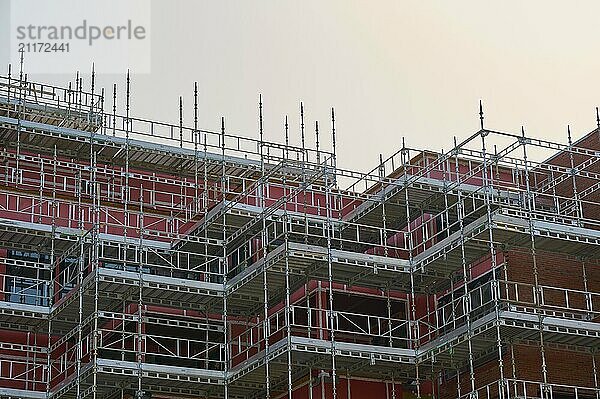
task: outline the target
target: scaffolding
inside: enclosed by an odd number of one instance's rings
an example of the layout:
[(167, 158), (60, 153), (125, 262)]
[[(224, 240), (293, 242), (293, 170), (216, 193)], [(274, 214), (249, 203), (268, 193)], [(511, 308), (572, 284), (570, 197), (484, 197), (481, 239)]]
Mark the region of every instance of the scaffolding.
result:
[(194, 88), (194, 125), (184, 126), (181, 100), (178, 126), (130, 116), (130, 79), (127, 75), (125, 115), (117, 115), (116, 84), (108, 107), (104, 90), (95, 94), (94, 73), (88, 93), (79, 74), (67, 88), (31, 82), (21, 70), (16, 78), (9, 72), (0, 78), (0, 345), (0, 396), (17, 398), (148, 398), (152, 397), (269, 398), (433, 397), (438, 398), (599, 398), (595, 351), (600, 341), (600, 211), (599, 128), (573, 144), (569, 130), (567, 144), (485, 128), (482, 109), (480, 130), (445, 152), (413, 149), (405, 145), (366, 174), (342, 168), (336, 162), (335, 113), (331, 111), (331, 150), (321, 149), (319, 123), (314, 124), (315, 145), (310, 148), (302, 103), (299, 122), (301, 146), (291, 145), (288, 118), (283, 125), (284, 143), (264, 141), (262, 98), (258, 105), (259, 139), (228, 133), (223, 118), (218, 132), (199, 129), (197, 84)]

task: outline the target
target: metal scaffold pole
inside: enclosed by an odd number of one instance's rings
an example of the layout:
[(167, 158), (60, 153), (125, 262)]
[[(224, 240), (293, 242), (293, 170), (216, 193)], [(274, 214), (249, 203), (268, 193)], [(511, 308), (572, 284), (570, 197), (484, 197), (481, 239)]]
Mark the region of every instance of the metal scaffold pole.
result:
[(22, 126), (22, 122), (24, 110), (24, 85), (26, 85), (26, 81), (23, 81), (23, 52), (21, 52), (20, 72), (19, 77), (19, 97), (17, 107), (17, 121), (16, 132), (17, 136), (15, 166), (15, 183), (20, 183), (21, 179), (20, 160), (21, 162), (21, 144)]
[[(198, 164), (199, 160), (198, 151), (199, 138), (198, 123), (198, 85), (196, 81), (194, 84), (194, 128), (193, 132), (194, 154), (194, 206), (193, 210), (194, 214), (198, 214), (201, 208), (199, 202), (199, 181)], [(203, 185), (206, 185), (206, 179), (203, 183)]]
[(598, 373), (596, 359), (596, 348), (592, 348), (591, 352), (592, 364), (592, 369), (595, 395), (596, 399), (600, 398), (600, 391), (598, 377)]
[(93, 210), (94, 216), (92, 242), (92, 271), (94, 278), (94, 305), (93, 326), (94, 330), (92, 334), (93, 346), (92, 360), (93, 374), (93, 398), (96, 399), (97, 395), (98, 353), (98, 348), (100, 340), (99, 324), (98, 320), (99, 316), (99, 249), (100, 211), (101, 189), (100, 183), (96, 181), (97, 161), (97, 153), (94, 149), (93, 154), (93, 166), (92, 170), (94, 175), (93, 178)]
[(101, 191), (100, 185), (97, 179), (97, 153), (94, 146), (94, 134), (90, 134), (90, 157), (91, 179), (92, 213), (92, 234), (90, 254), (91, 272), (94, 279), (94, 303), (93, 318), (92, 347), (92, 358), (91, 356), (93, 377), (92, 386), (92, 390), (93, 398), (96, 399), (97, 394), (98, 352), (99, 335), (98, 326), (98, 298), (99, 292), (98, 251), (99, 223), (100, 211), (99, 211)]
[[(95, 147), (95, 132), (90, 133), (90, 183), (91, 187), (90, 194), (92, 201), (92, 221), (90, 257), (91, 274), (93, 275), (94, 283), (94, 287), (93, 296), (94, 300), (93, 307), (93, 319), (91, 337), (92, 386), (91, 387), (93, 399), (97, 398), (98, 372), (98, 347), (99, 339), (98, 322), (99, 278), (98, 267), (99, 263), (98, 258), (98, 248), (100, 205), (101, 188), (100, 184), (97, 180), (97, 153)], [(91, 77), (92, 111), (93, 113), (93, 107), (95, 83), (95, 72), (93, 63)]]
[(335, 184), (335, 176), (330, 181), (330, 171), (327, 163), (328, 159), (326, 158), (322, 165), (320, 161), (319, 142), (319, 131), (318, 122), (315, 122), (315, 129), (317, 149), (317, 163), (319, 168), (324, 168), (325, 200), (326, 226), (327, 254), (327, 259), (328, 295), (329, 335), (331, 355), (331, 373), (332, 399), (337, 399), (337, 381), (336, 358), (335, 330), (336, 324), (336, 313), (334, 309), (333, 286), (333, 266), (332, 243), (332, 209), (331, 198), (332, 194), (331, 189), (332, 185)]
[[(302, 102), (300, 102), (300, 125), (301, 141), (302, 157), (301, 161), (302, 177), (302, 184), (305, 185), (307, 176), (306, 175), (306, 165), (309, 160), (305, 142), (305, 134), (304, 111), (304, 106)], [(304, 244), (308, 243), (308, 220), (307, 205), (307, 201), (306, 190), (301, 193), (303, 198), (302, 203), (302, 213), (304, 217), (305, 234), (304, 235)], [(312, 395), (312, 389), (311, 392)]]
[(491, 205), (491, 196), (494, 192), (493, 177), (493, 173), (489, 173), (488, 168), (493, 169), (493, 162), (489, 164), (486, 149), (486, 143), (485, 138), (488, 134), (486, 130), (482, 130), (481, 135), (482, 146), (483, 166), (482, 173), (485, 204), (486, 208), (489, 246), (491, 259), (490, 260), (490, 266), (492, 277), (491, 293), (494, 304), (496, 337), (496, 341), (498, 356), (498, 365), (500, 381), (498, 388), (498, 392), (500, 399), (504, 399), (505, 393), (504, 370), (502, 337), (500, 327), (500, 306), (501, 292), (497, 276), (497, 257), (493, 234), (493, 225)]
[(527, 145), (529, 140), (526, 138), (524, 128), (522, 127), (520, 140), (523, 151), (523, 160), (526, 190), (525, 195), (525, 208), (527, 213), (530, 241), (530, 246), (534, 283), (534, 304), (537, 308), (539, 341), (541, 361), (541, 370), (543, 381), (543, 398), (551, 398), (551, 393), (549, 390), (543, 328), (543, 322), (544, 316), (541, 310), (542, 298), (542, 293), (539, 281), (539, 274), (536, 249), (534, 220), (533, 218), (535, 210), (535, 199), (533, 196), (530, 183), (530, 171), (528, 162)]
[[(309, 159), (305, 143), (304, 105), (300, 101), (300, 124), (301, 144), (302, 156), (301, 163), (302, 183), (304, 187), (306, 183), (306, 165)], [(310, 302), (310, 284), (311, 280), (309, 274), (306, 277), (305, 289), (307, 313), (307, 331), (308, 337), (312, 337), (312, 314)], [(308, 225), (307, 202), (307, 191), (305, 190), (301, 192), (302, 198), (302, 214), (304, 218), (304, 222), (305, 232), (303, 240), (306, 245), (308, 242)], [(313, 368), (309, 366), (308, 371), (309, 380), (308, 383), (308, 398), (313, 399)], [(320, 293), (316, 293), (319, 297), (320, 300)], [(320, 316), (318, 320), (322, 320)], [(318, 309), (321, 310), (320, 306)]]
[[(406, 217), (406, 222), (405, 243), (408, 244), (408, 258), (410, 269), (410, 311), (408, 316), (409, 324), (409, 336), (412, 346), (415, 351), (420, 347), (420, 333), (417, 319), (416, 306), (415, 280), (414, 275), (418, 266), (414, 261), (414, 246), (412, 230), (412, 223), (408, 185), (409, 173), (408, 169), (411, 163), (410, 151), (406, 146), (404, 136), (402, 142), (401, 156), (403, 172), (404, 197)], [(417, 398), (421, 398), (421, 393), (419, 369), (419, 360), (415, 358), (415, 381), (417, 394)]]
[[(54, 294), (55, 280), (60, 273), (60, 265), (56, 263), (56, 228), (57, 206), (56, 198), (57, 178), (57, 148), (54, 144), (52, 155), (52, 186), (51, 209), (51, 230), (50, 253), (50, 270), (48, 296), (48, 306), (53, 306), (54, 302)], [(50, 399), (53, 361), (52, 358), (52, 321), (53, 315), (51, 311), (48, 316), (47, 347), (47, 352), (46, 389), (46, 399)]]
[(287, 343), (286, 347), (287, 363), (287, 395), (289, 399), (292, 399), (293, 390), (292, 367), (292, 332), (291, 327), (293, 315), (291, 305), (290, 272), (289, 255), (288, 209), (286, 172), (289, 153), (288, 145), (289, 141), (287, 115), (285, 121), (285, 146), (283, 160), (284, 164), (282, 169), (283, 173), (282, 179), (283, 195), (284, 200), (283, 207), (283, 219), (282, 217), (285, 251), (285, 315), (286, 335)]
[[(263, 289), (263, 324), (264, 354), (265, 382), (265, 399), (269, 399), (271, 395), (269, 353), (269, 343), (270, 327), (269, 322), (268, 289), (267, 268), (263, 267), (262, 277)], [(263, 212), (266, 207), (266, 202), (265, 197), (266, 193), (265, 170), (263, 130), (263, 109), (262, 94), (259, 97), (259, 135), (260, 139), (259, 143), (260, 167), (260, 174), (259, 193), (258, 197), (260, 210)], [(261, 221), (262, 225), (261, 234), (262, 258), (267, 259), (269, 241), (265, 216), (261, 213)]]
[[(224, 395), (226, 399), (229, 399), (229, 382), (227, 376), (229, 369), (230, 358), (229, 351), (229, 343), (228, 314), (227, 305), (228, 307), (226, 284), (227, 284), (228, 268), (228, 258), (226, 242), (227, 238), (226, 212), (223, 212), (222, 221), (222, 234), (223, 246), (222, 261), (223, 285), (224, 289), (223, 296), (223, 313), (224, 343), (223, 351), (224, 355)], [(226, 172), (225, 133), (225, 118), (221, 116), (221, 134), (220, 138), (221, 150), (221, 201), (225, 204), (227, 190), (226, 186), (227, 180)]]
[(7, 100), (8, 104), (7, 111), (7, 117), (10, 117), (11, 104), (12, 78), (12, 64), (8, 63), (7, 80)]
[(143, 300), (144, 278), (144, 255), (145, 251), (144, 246), (144, 220), (143, 197), (143, 185), (140, 184), (138, 231), (139, 236), (138, 243), (138, 247), (136, 252), (138, 275), (138, 295), (137, 318), (137, 340), (136, 357), (138, 369), (138, 390), (137, 394), (140, 399), (146, 396), (143, 387), (143, 365), (145, 357), (145, 330), (144, 319), (145, 309)]
[(116, 82), (113, 86), (112, 107), (112, 136), (115, 137), (116, 135), (116, 117), (117, 97), (117, 85)]
[(84, 228), (84, 220), (85, 214), (82, 205), (82, 187), (83, 185), (82, 172), (80, 169), (77, 174), (77, 193), (78, 225), (79, 253), (77, 278), (78, 302), (77, 335), (76, 358), (76, 390), (77, 398), (81, 397), (81, 364), (83, 356), (82, 343), (83, 303), (83, 277), (85, 265), (84, 242), (85, 231)]
[(583, 210), (577, 187), (577, 171), (576, 166), (574, 161), (574, 157), (572, 149), (573, 145), (572, 141), (571, 134), (570, 126), (568, 124), (567, 128), (568, 142), (568, 146), (567, 150), (569, 155), (569, 160), (572, 173), (571, 174), (571, 178), (573, 195), (573, 199), (575, 203), (576, 216), (578, 221), (578, 225), (582, 226)]
[[(461, 255), (463, 295), (462, 297), (463, 313), (465, 317), (467, 329), (468, 361), (470, 384), (470, 394), (473, 399), (477, 399), (477, 395), (475, 382), (474, 359), (472, 344), (472, 329), (470, 316), (471, 310), (471, 305), (470, 294), (468, 288), (469, 276), (469, 272), (465, 254), (465, 246), (464, 223), (465, 212), (461, 186), (460, 183), (457, 187), (457, 217), (459, 221), (460, 241), (460, 251)], [(458, 156), (455, 156), (455, 168), (457, 179), (460, 179), (460, 168)], [(454, 152), (458, 155), (458, 148), (455, 137), (454, 145), (455, 143)]]
[[(385, 195), (382, 195), (380, 200), (381, 204), (382, 212), (382, 228), (380, 231), (380, 237), (381, 245), (384, 250), (384, 256), (387, 257), (388, 255), (387, 234), (388, 236), (387, 229), (386, 206), (386, 199)], [(386, 173), (384, 164), (382, 154), (379, 154), (379, 164), (380, 162), (379, 175), (382, 182), (386, 177)]]

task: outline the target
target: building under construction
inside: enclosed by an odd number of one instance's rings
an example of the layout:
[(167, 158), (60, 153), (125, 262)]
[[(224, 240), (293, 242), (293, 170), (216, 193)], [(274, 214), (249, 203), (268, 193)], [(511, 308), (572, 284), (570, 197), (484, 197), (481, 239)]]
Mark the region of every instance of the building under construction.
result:
[[(129, 115), (129, 78), (124, 116), (117, 114), (113, 96), (84, 89), (81, 78), (64, 88), (29, 81), (25, 74), (11, 75), (0, 76), (0, 396), (14, 398), (441, 398), (600, 398), (596, 351), (600, 344), (600, 127), (575, 142), (559, 143), (485, 128), (481, 113), (481, 129), (443, 152), (413, 149), (405, 145), (366, 174), (336, 166), (334, 117), (325, 129), (299, 116), (302, 145), (290, 145), (288, 125), (283, 126), (281, 143), (263, 141), (261, 105), (258, 140), (230, 134), (224, 126), (217, 132), (200, 129), (196, 112), (193, 126), (146, 121)], [(332, 137), (332, 150), (320, 149), (318, 135)]]

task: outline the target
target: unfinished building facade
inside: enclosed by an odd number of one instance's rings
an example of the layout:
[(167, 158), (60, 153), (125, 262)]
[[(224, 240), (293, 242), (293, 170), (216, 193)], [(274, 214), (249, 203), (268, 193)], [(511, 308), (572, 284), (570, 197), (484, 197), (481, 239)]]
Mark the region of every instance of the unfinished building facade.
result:
[[(119, 116), (102, 94), (84, 91), (81, 79), (64, 88), (28, 81), (26, 75), (12, 76), (10, 72), (0, 82), (0, 396), (15, 398), (433, 398), (599, 398), (600, 391), (595, 353), (600, 341), (600, 311), (599, 128), (576, 142), (563, 144), (484, 128), (482, 118), (481, 129), (446, 152), (413, 149), (405, 145), (367, 174), (337, 166), (335, 152), (304, 146), (308, 130), (301, 115), (302, 146), (289, 145), (286, 123), (284, 144), (263, 141), (261, 109), (259, 140), (228, 134), (223, 121), (220, 133), (193, 127), (137, 119), (128, 114)], [(335, 150), (335, 126), (332, 114), (331, 133)]]

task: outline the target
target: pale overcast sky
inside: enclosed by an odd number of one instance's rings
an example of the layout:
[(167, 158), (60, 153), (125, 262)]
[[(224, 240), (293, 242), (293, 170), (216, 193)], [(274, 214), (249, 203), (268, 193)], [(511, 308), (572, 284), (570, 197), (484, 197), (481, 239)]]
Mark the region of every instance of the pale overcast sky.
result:
[[(517, 132), (523, 124), (530, 135), (566, 142), (566, 125), (570, 122), (576, 138), (595, 128), (595, 107), (600, 104), (600, 65), (598, 24), (600, 2), (509, 1), (495, 2), (469, 1), (172, 1), (151, 1), (151, 74), (134, 74), (132, 112), (137, 116), (173, 122), (178, 121), (178, 96), (184, 95), (186, 121), (191, 125), (193, 81), (199, 81), (201, 127), (217, 129), (221, 115), (226, 117), (228, 130), (257, 138), (258, 93), (263, 93), (267, 137), (283, 141), (283, 115), (289, 114), (293, 142), (299, 142), (298, 117), (299, 100), (305, 101), (309, 127), (317, 119), (328, 132), (330, 106), (336, 107), (339, 165), (364, 170), (374, 167), (380, 152), (388, 156), (400, 147), (402, 135), (411, 147), (449, 148), (454, 134), (462, 139), (478, 129), (478, 100), (484, 100), (487, 127)], [(92, 60), (96, 63), (100, 85), (110, 88), (115, 80), (123, 93), (124, 75), (102, 74), (102, 54)], [(35, 75), (31, 78), (61, 84), (73, 76), (59, 75)], [(0, 28), (7, 30), (6, 0), (0, 0)], [(4, 75), (8, 58), (4, 47), (0, 52)]]

